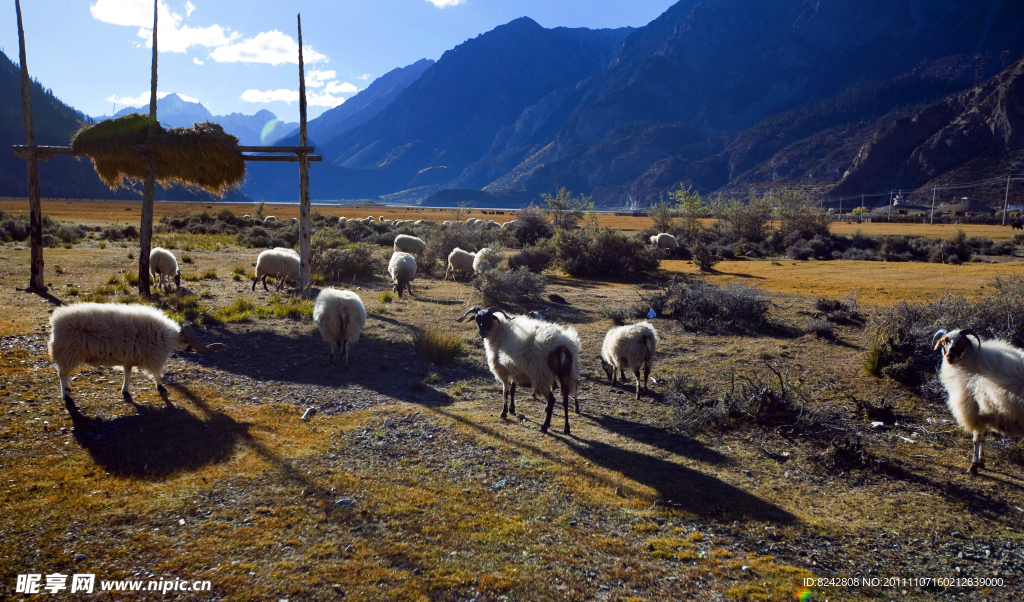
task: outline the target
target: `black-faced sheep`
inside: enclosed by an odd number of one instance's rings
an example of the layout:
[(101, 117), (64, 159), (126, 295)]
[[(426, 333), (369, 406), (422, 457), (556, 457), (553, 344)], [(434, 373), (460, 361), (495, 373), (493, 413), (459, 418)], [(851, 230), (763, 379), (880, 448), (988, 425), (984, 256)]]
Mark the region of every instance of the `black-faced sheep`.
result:
[(394, 243), (394, 250), (416, 255), (422, 254), (425, 250), (426, 244), (422, 239), (412, 236), (401, 234), (396, 237)]
[[(636, 377), (636, 399), (640, 399), (640, 385), (642, 380), (644, 387), (644, 394), (648, 393), (648, 382), (655, 355), (657, 342), (657, 333), (649, 322), (644, 321), (636, 324), (616, 327), (609, 330), (604, 340), (600, 356), (602, 367), (612, 383), (616, 383), (616, 371), (618, 371), (624, 383), (626, 367)], [(641, 368), (644, 372), (641, 380)]]
[(251, 290), (255, 291), (256, 283), (261, 280), (265, 291), (269, 292), (266, 283), (266, 277), (274, 277), (277, 281), (276, 289), (280, 290), (286, 281), (291, 281), (298, 285), (301, 275), (300, 258), (298, 253), (288, 248), (278, 247), (261, 252), (258, 257)]
[[(1024, 436), (1024, 351), (998, 339), (983, 341), (972, 331), (965, 329), (949, 331), (940, 330), (933, 336), (934, 348), (941, 351), (943, 359), (939, 377), (948, 394), (947, 405), (960, 426), (973, 434), (974, 451), (969, 473), (974, 474), (984, 467), (984, 443), (988, 430), (1015, 437)], [(976, 346), (970, 341), (971, 337), (977, 342)]]
[(169, 288), (172, 279), (176, 288), (180, 288), (180, 274), (175, 256), (169, 251), (161, 247), (156, 247), (151, 250), (149, 265), (150, 271), (154, 278), (158, 278), (158, 286)]
[(417, 269), (417, 265), (414, 257), (407, 253), (397, 251), (393, 253), (389, 262), (388, 271), (393, 281), (392, 287), (401, 300), (403, 289), (407, 290), (412, 295), (411, 282), (415, 277)]
[[(565, 415), (564, 434), (570, 434), (568, 399), (575, 393), (580, 377), (579, 359), (580, 353), (579, 337), (574, 329), (536, 320), (523, 316), (512, 319), (502, 310), (492, 307), (484, 310), (474, 306), (456, 321), (461, 322), (473, 313), (483, 342), (490, 370), (502, 384), (504, 404), (501, 417), (506, 418), (509, 411), (515, 414), (515, 390), (517, 385), (530, 388), (535, 394), (547, 399), (546, 418), (540, 430), (546, 433), (550, 425), (555, 401), (553, 390), (557, 382), (561, 389)], [(579, 413), (579, 406), (576, 400), (576, 412)]]
[(328, 288), (319, 292), (314, 306), (313, 319), (324, 340), (331, 345), (331, 364), (333, 365), (340, 349), (347, 369), (349, 362), (349, 351), (359, 338), (366, 321), (366, 312), (359, 296), (351, 291)]
[(476, 258), (476, 253), (470, 253), (457, 247), (448, 255), (448, 263), (444, 279), (446, 280), (450, 272), (457, 283), (458, 272), (472, 274), (474, 262)]
[(123, 366), (124, 376), (122, 395), (130, 400), (129, 384), (133, 367), (138, 367), (151, 375), (161, 393), (167, 393), (160, 380), (165, 366), (175, 349), (192, 348), (200, 352), (226, 347), (219, 342), (206, 346), (199, 342), (189, 325), (180, 326), (154, 307), (135, 305), (83, 303), (57, 308), (50, 319), (51, 329), (49, 352), (57, 367), (63, 400), (73, 406), (68, 379), (71, 372), (81, 364), (115, 366)]

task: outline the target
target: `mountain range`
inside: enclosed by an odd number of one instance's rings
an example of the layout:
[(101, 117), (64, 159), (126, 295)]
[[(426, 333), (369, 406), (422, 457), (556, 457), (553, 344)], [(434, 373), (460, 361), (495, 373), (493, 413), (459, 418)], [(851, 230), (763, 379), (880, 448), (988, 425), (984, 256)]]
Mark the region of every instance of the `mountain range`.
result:
[[(683, 185), (707, 194), (743, 196), (750, 187), (794, 186), (813, 191), (818, 198), (865, 195), (879, 203), (893, 189), (921, 189), (952, 182), (1003, 177), (1024, 167), (1024, 67), (1024, 3), (991, 0), (680, 0), (645, 27), (598, 30), (542, 27), (527, 17), (516, 19), (454, 47), (436, 61), (423, 60), (389, 72), (339, 106), (309, 122), (309, 141), (325, 159), (311, 167), (311, 195), (314, 200), (369, 199), (425, 203), (465, 197), (505, 207), (534, 202), (560, 185), (589, 196), (600, 206), (646, 205)], [(278, 144), (296, 144), (294, 124), (276, 124), (264, 132), (273, 115), (215, 117), (199, 105), (169, 94), (157, 110), (166, 125), (212, 118), (246, 142), (281, 134)], [(257, 199), (293, 201), (298, 198), (294, 169), (271, 163), (251, 164), (242, 191)], [(47, 118), (58, 124), (84, 118), (39, 89), (55, 103)], [(0, 98), (12, 123), (16, 105), (6, 92)], [(0, 162), (0, 184), (9, 174)], [(23, 167), (10, 173), (22, 179)]]

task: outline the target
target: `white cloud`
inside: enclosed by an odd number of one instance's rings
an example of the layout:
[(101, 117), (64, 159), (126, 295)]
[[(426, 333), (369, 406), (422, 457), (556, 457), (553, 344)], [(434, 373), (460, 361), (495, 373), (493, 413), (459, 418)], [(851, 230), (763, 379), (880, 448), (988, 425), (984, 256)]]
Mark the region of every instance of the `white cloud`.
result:
[(359, 91), (358, 87), (348, 82), (340, 83), (333, 81), (328, 83), (324, 91), (329, 94), (353, 94)]
[(438, 8), (445, 8), (463, 4), (467, 1), (465, 0), (426, 0)]
[(332, 80), (337, 76), (336, 71), (332, 70), (323, 71), (319, 70), (311, 70), (306, 76), (305, 86), (312, 88), (316, 88), (323, 87), (327, 81)]
[[(279, 65), (285, 63), (298, 64), (298, 44), (292, 37), (276, 30), (272, 30), (238, 42), (218, 47), (211, 52), (210, 57), (219, 62), (234, 62), (265, 63), (273, 65)], [(326, 62), (327, 57), (306, 46), (303, 50), (304, 63)]]
[(333, 96), (331, 93), (325, 92), (326, 93), (308, 92), (307, 95), (307, 105), (314, 106), (335, 107), (345, 102), (345, 98)]
[(363, 81), (368, 80), (372, 77), (371, 74), (367, 73), (359, 76), (356, 76), (356, 79), (365, 80)]
[(201, 60), (196, 57), (194, 57), (193, 60), (194, 64), (199, 65), (204, 65), (204, 61)]
[(249, 102), (258, 103), (266, 103), (280, 101), (289, 103), (298, 101), (299, 96), (297, 91), (285, 89), (272, 90), (262, 91), (254, 89), (248, 89), (241, 95), (241, 99)]
[[(192, 46), (216, 47), (225, 45), (240, 37), (239, 33), (233, 32), (218, 25), (198, 28), (182, 25), (183, 17), (170, 9), (163, 1), (159, 5), (159, 51), (182, 53)], [(137, 37), (144, 39), (147, 47), (152, 48), (152, 25), (153, 21), (152, 4), (145, 0), (98, 0), (90, 8), (90, 12), (94, 19), (116, 25), (138, 27)], [(189, 2), (186, 6), (189, 16), (195, 7)]]
[[(126, 106), (137, 107), (150, 104), (151, 92), (147, 91), (136, 97), (121, 97), (116, 95), (112, 95), (106, 98), (107, 101)], [(187, 102), (196, 103), (201, 102), (197, 99), (180, 93), (174, 93)], [(157, 92), (158, 99), (161, 99), (173, 93), (171, 92)]]
[[(185, 95), (180, 93), (176, 93), (178, 97), (185, 101), (191, 103), (199, 103), (201, 104), (199, 100), (195, 98), (191, 97)], [(160, 96), (159, 94), (158, 92), (158, 96)]]
[(191, 3), (191, 1), (187, 1), (186, 4), (186, 17), (190, 17), (192, 13), (196, 10), (196, 6)]

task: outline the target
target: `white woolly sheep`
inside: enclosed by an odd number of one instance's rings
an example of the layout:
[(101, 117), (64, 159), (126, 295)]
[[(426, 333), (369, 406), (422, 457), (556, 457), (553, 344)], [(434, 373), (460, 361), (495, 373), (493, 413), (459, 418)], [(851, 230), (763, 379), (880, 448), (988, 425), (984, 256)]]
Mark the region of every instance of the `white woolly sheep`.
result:
[[(1014, 438), (1024, 436), (1024, 351), (1000, 339), (982, 341), (972, 330), (964, 329), (950, 331), (940, 330), (933, 335), (934, 349), (941, 349), (943, 359), (939, 377), (948, 394), (947, 405), (960, 426), (973, 434), (974, 450), (969, 473), (974, 474), (984, 467), (984, 444), (988, 429)], [(969, 341), (972, 337), (977, 341), (977, 348)]]
[[(605, 336), (600, 356), (602, 367), (612, 383), (616, 383), (616, 371), (620, 372), (623, 383), (625, 380), (626, 367), (636, 377), (636, 399), (640, 399), (640, 385), (642, 379), (645, 396), (648, 392), (649, 375), (653, 365), (657, 342), (657, 332), (649, 322), (645, 321), (635, 324), (611, 328)], [(639, 375), (643, 368), (643, 378)]]
[(250, 215), (248, 214), (243, 214), (241, 217), (241, 219), (246, 220), (252, 219)]
[(470, 253), (457, 247), (448, 255), (448, 263), (444, 280), (446, 280), (450, 271), (453, 275), (453, 279), (457, 282), (457, 273), (462, 272), (472, 274), (474, 262), (476, 258), (476, 253)]
[(388, 271), (393, 281), (392, 287), (401, 300), (403, 288), (407, 290), (412, 295), (411, 282), (415, 277), (417, 269), (416, 261), (414, 257), (407, 253), (397, 251), (393, 253), (389, 262)]
[(661, 250), (666, 250), (671, 252), (679, 247), (677, 240), (673, 235), (666, 233), (659, 233), (650, 237), (650, 243), (656, 245)]
[(452, 224), (453, 223), (449, 220), (444, 220), (441, 225), (443, 228), (446, 227), (450, 227)]
[(152, 376), (160, 393), (167, 393), (161, 379), (165, 365), (175, 349), (192, 348), (199, 352), (227, 347), (217, 342), (206, 347), (198, 341), (191, 327), (187, 324), (181, 327), (155, 307), (139, 305), (81, 303), (55, 309), (50, 321), (51, 335), (48, 347), (52, 359), (57, 367), (62, 397), (73, 411), (74, 405), (68, 380), (70, 373), (81, 364), (115, 366), (122, 366), (124, 373), (122, 395), (130, 401), (129, 385), (133, 367), (138, 367)]
[(149, 262), (149, 268), (153, 277), (159, 279), (158, 286), (169, 288), (172, 279), (176, 288), (180, 288), (180, 274), (177, 262), (173, 253), (168, 250), (161, 247), (155, 247), (151, 250)]
[(267, 224), (271, 222), (276, 222), (277, 220), (276, 216), (266, 216), (263, 220), (263, 224)]
[(394, 244), (394, 250), (416, 255), (422, 254), (425, 250), (426, 244), (422, 239), (412, 236), (401, 234), (396, 237)]
[(474, 274), (479, 275), (496, 267), (501, 259), (499, 253), (493, 249), (489, 248), (485, 248), (477, 252), (472, 265)]
[(343, 225), (348, 222), (348, 218), (344, 217), (339, 217), (338, 223), (339, 225)]
[(301, 273), (300, 258), (298, 253), (288, 248), (276, 247), (259, 253), (251, 290), (255, 291), (256, 284), (261, 278), (265, 291), (270, 292), (265, 283), (268, 276), (277, 279), (277, 290), (280, 290), (287, 280), (299, 285)]
[(313, 320), (324, 340), (331, 345), (331, 365), (335, 364), (340, 349), (347, 370), (349, 362), (349, 351), (359, 338), (366, 321), (366, 312), (359, 296), (351, 291), (328, 288), (321, 291), (316, 298), (313, 314)]
[[(550, 425), (555, 401), (553, 390), (557, 382), (561, 389), (565, 416), (564, 433), (570, 435), (568, 399), (575, 394), (580, 377), (579, 357), (580, 353), (579, 336), (574, 329), (536, 320), (523, 316), (510, 319), (506, 313), (494, 307), (483, 310), (474, 306), (456, 321), (461, 322), (471, 314), (476, 314), (475, 320), (484, 343), (488, 364), (493, 375), (502, 383), (504, 404), (501, 417), (506, 418), (509, 411), (515, 414), (514, 398), (516, 386), (528, 387), (536, 394), (547, 400), (546, 418), (540, 430), (545, 433)], [(579, 415), (579, 405), (577, 400), (574, 407)]]
[(518, 220), (513, 220), (505, 222), (500, 226), (504, 229), (508, 229), (516, 227), (517, 221)]

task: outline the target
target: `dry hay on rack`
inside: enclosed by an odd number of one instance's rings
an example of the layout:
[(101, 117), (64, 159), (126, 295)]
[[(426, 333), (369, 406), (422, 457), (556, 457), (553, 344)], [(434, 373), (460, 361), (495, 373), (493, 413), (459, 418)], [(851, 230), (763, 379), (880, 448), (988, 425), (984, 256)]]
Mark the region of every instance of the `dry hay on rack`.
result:
[(245, 165), (235, 136), (225, 133), (220, 125), (208, 122), (198, 123), (189, 128), (163, 128), (158, 122), (152, 140), (148, 135), (150, 121), (148, 115), (132, 114), (83, 127), (75, 134), (71, 143), (74, 155), (89, 155), (100, 178), (114, 190), (127, 180), (144, 180), (148, 166), (147, 140), (156, 153), (156, 180), (163, 185), (179, 184), (189, 187), (197, 187), (218, 195), (241, 183), (245, 175)]

